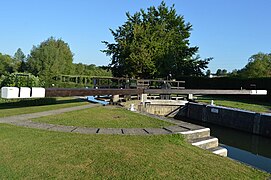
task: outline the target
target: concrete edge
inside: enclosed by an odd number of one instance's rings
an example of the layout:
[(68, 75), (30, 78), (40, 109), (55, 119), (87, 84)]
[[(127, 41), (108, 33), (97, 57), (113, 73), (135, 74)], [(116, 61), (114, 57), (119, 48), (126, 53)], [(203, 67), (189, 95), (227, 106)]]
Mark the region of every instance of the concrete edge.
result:
[(227, 155), (228, 150), (226, 148), (222, 148), (214, 151), (212, 151), (212, 153), (220, 155), (221, 154), (226, 153)]
[(193, 130), (181, 132), (177, 132), (184, 135), (186, 135), (196, 133), (204, 132), (209, 131), (210, 131), (210, 128), (203, 128), (205, 129)]
[(218, 138), (213, 137), (213, 138), (201, 141), (193, 143), (192, 144), (192, 145), (197, 146), (209, 143), (216, 141), (218, 141)]

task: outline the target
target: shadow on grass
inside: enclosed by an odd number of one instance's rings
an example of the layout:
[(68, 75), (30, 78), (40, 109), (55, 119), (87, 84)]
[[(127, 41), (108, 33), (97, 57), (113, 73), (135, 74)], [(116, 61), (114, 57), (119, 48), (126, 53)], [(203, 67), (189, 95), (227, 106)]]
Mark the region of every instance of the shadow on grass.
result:
[(240, 95), (239, 96), (231, 95), (233, 96), (229, 95), (212, 95), (212, 96), (207, 95), (199, 98), (199, 99), (206, 100), (210, 100), (211, 103), (211, 100), (221, 100), (221, 101), (225, 100), (230, 101), (234, 101), (242, 103), (253, 104), (257, 105), (266, 106), (271, 108), (270, 97), (269, 98), (265, 96), (255, 96), (249, 95), (251, 96), (243, 95), (244, 96)]
[(83, 102), (86, 100), (78, 99), (66, 99), (48, 98), (41, 98), (39, 99), (33, 99), (15, 100), (7, 100), (1, 99), (0, 102), (0, 109), (4, 109), (17, 108), (24, 107), (39, 106), (48, 105), (63, 104), (72, 103)]

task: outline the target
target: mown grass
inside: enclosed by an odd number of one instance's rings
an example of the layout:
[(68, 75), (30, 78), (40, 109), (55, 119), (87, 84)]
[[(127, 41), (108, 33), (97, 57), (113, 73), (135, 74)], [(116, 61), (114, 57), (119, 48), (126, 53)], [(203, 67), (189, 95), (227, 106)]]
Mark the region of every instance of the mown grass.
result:
[(190, 145), (183, 140), (181, 136), (177, 135), (141, 136), (105, 135), (86, 135), (69, 133), (53, 132), (27, 128), (17, 127), (10, 125), (0, 124), (0, 179), (265, 179), (271, 175), (249, 167), (229, 159), (215, 155)]
[(127, 110), (122, 108), (109, 106), (103, 107), (95, 107), (87, 109), (76, 111), (69, 112), (62, 114), (55, 115), (32, 119), (32, 121), (63, 125), (76, 126), (88, 127), (107, 128), (141, 128), (152, 127), (156, 128), (160, 127), (169, 126), (173, 124), (167, 122), (146, 116), (133, 112)]
[(10, 100), (0, 99), (0, 117), (5, 117), (15, 115), (25, 114), (44, 111), (57, 109), (88, 104), (88, 102), (78, 99), (70, 97), (66, 98), (48, 98), (38, 99), (18, 100)]
[(197, 101), (210, 104), (212, 99), (213, 101), (214, 99), (214, 104), (219, 106), (223, 106), (235, 108), (252, 111), (257, 112), (270, 112), (271, 110), (271, 104), (266, 102), (261, 102), (253, 100), (247, 99), (234, 98), (224, 97), (216, 97), (204, 96), (202, 97), (198, 97)]

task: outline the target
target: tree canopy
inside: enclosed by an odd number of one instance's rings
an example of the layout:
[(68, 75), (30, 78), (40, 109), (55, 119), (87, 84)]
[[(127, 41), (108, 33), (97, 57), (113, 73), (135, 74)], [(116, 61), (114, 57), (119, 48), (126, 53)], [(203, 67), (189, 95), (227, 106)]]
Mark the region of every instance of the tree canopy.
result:
[(13, 58), (9, 55), (1, 54), (0, 52), (0, 76), (3, 75), (7, 75), (7, 74), (15, 72), (17, 69), (16, 63), (15, 62)]
[(14, 60), (19, 61), (25, 61), (25, 59), (26, 57), (21, 49), (22, 48), (18, 48), (14, 55)]
[[(0, 53), (0, 86), (7, 85), (14, 85), (13, 81), (15, 76), (22, 74), (26, 74), (27, 76), (32, 77), (32, 74), (36, 77), (40, 79), (39, 84), (48, 87), (52, 86), (52, 84), (57, 85), (55, 84), (60, 83), (60, 85), (65, 85), (61, 82), (57, 82), (59, 75), (88, 76), (112, 76), (112, 73), (103, 67), (100, 67), (93, 64), (88, 65), (80, 63), (73, 63), (73, 55), (67, 43), (60, 39), (56, 39), (51, 37), (46, 40), (42, 42), (37, 46), (33, 46), (29, 56), (28, 54), (27, 57), (19, 47), (13, 56), (8, 55)], [(78, 85), (72, 84), (67, 84), (71, 87)], [(35, 85), (37, 84), (29, 83), (29, 85)], [(25, 83), (23, 79), (21, 82)]]
[(217, 69), (216, 74), (214, 75), (219, 76), (226, 76), (227, 74), (227, 70), (225, 69), (221, 70), (223, 69)]
[(101, 51), (107, 54), (106, 55), (111, 56), (111, 62), (109, 65), (114, 76), (122, 76), (146, 78), (161, 77), (166, 77), (170, 74), (172, 74), (173, 78), (190, 75), (203, 75), (202, 71), (207, 67), (208, 63), (211, 58), (203, 60), (196, 54), (199, 48), (195, 46), (190, 48), (189, 37), (193, 26), (189, 23), (185, 23), (184, 17), (177, 14), (174, 5), (170, 8), (166, 6), (165, 2), (162, 2), (157, 8), (152, 6), (146, 11), (142, 9), (133, 15), (126, 12), (127, 20), (123, 25), (118, 27), (115, 31), (110, 29), (116, 43), (103, 42), (106, 46), (106, 50)]
[(67, 43), (60, 39), (55, 39), (51, 37), (37, 46), (34, 46), (31, 51), (28, 60), (27, 64), (28, 66), (28, 71), (32, 73), (33, 75), (38, 76), (47, 83), (50, 83), (52, 77), (58, 74), (70, 74), (73, 70), (73, 65), (72, 63), (73, 59), (73, 55)]
[(237, 76), (243, 77), (246, 78), (252, 78), (267, 77), (271, 77), (271, 53), (262, 53), (260, 52), (250, 57), (248, 63), (244, 68), (237, 72)]
[(13, 57), (13, 58), (15, 61), (17, 65), (17, 68), (19, 72), (23, 72), (27, 70), (26, 64), (25, 60), (26, 62), (26, 57), (22, 50), (20, 49), (22, 48), (18, 48)]

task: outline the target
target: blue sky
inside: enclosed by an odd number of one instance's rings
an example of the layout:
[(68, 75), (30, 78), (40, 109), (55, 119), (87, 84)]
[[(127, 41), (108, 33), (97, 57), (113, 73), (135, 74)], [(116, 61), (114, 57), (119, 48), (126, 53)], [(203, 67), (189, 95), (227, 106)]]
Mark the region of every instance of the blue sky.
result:
[[(0, 53), (5, 54), (13, 55), (18, 48), (21, 48), (25, 54), (29, 54), (33, 46), (39, 44), (50, 37), (60, 38), (68, 43), (74, 55), (74, 62), (81, 62), (86, 64), (107, 65), (110, 61), (110, 57), (106, 56), (99, 51), (106, 47), (100, 42), (105, 40), (113, 43), (113, 38), (108, 28), (115, 29), (126, 21), (125, 12), (133, 13), (141, 9), (159, 5), (161, 1), (153, 0), (102, 0), (96, 1), (84, 0), (0, 0)], [(259, 52), (271, 53), (271, 13), (270, 9), (271, 5), (271, 0), (203, 0), (165, 0), (166, 4), (170, 6), (174, 3), (178, 14), (183, 15), (186, 21), (191, 23), (193, 26), (190, 39), (191, 46), (199, 46), (199, 53), (202, 58), (214, 57), (214, 60), (210, 62), (209, 67), (214, 73), (218, 68), (230, 70), (240, 69), (246, 65), (249, 57)]]

